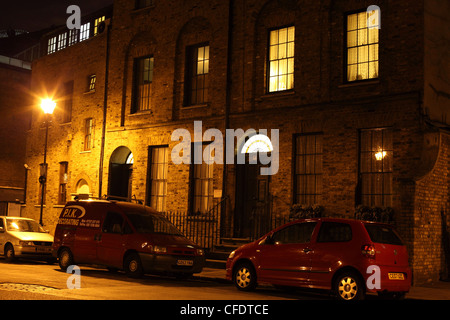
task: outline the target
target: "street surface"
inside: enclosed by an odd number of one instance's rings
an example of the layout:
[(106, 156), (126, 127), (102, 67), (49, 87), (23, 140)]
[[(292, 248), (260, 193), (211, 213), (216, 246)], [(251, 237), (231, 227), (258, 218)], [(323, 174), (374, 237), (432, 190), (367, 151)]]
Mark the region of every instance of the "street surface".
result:
[(177, 280), (171, 277), (145, 275), (142, 279), (130, 279), (121, 272), (112, 273), (105, 269), (96, 269), (81, 265), (80, 289), (68, 289), (67, 281), (72, 274), (62, 272), (57, 264), (50, 265), (44, 262), (19, 260), (13, 263), (6, 263), (4, 259), (0, 257), (0, 300), (18, 299), (23, 300), (64, 300), (68, 299), (99, 300), (228, 300), (282, 300), (295, 299), (306, 300), (329, 299), (327, 295), (306, 294), (296, 292), (291, 294), (269, 287), (261, 287), (250, 293), (238, 291), (232, 284), (198, 279)]

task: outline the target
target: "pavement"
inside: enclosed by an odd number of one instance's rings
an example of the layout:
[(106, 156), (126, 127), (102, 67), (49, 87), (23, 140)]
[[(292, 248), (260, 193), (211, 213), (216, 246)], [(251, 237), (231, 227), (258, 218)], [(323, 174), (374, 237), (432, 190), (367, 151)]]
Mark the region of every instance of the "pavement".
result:
[[(440, 281), (434, 283), (421, 286), (412, 286), (410, 290), (406, 295), (406, 299), (429, 300), (450, 300), (450, 281), (446, 282), (444, 281)], [(201, 273), (193, 275), (194, 277), (199, 279), (213, 281), (222, 282), (228, 282), (225, 278), (226, 273), (225, 269), (215, 268), (211, 268), (205, 267)]]

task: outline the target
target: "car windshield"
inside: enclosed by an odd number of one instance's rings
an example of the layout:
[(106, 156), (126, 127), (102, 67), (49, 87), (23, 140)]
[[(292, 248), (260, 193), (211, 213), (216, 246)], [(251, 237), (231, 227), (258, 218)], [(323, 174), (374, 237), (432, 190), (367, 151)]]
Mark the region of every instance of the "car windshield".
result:
[(24, 232), (34, 232), (45, 233), (45, 230), (36, 222), (32, 220), (16, 219), (6, 219), (7, 223), (7, 230), (9, 231)]
[(138, 233), (153, 233), (183, 236), (183, 235), (172, 223), (162, 216), (153, 214), (146, 214), (135, 212), (127, 212), (126, 214)]
[(367, 230), (372, 241), (376, 243), (380, 243), (396, 245), (403, 245), (402, 241), (392, 228), (386, 226), (373, 224), (365, 224), (366, 230)]

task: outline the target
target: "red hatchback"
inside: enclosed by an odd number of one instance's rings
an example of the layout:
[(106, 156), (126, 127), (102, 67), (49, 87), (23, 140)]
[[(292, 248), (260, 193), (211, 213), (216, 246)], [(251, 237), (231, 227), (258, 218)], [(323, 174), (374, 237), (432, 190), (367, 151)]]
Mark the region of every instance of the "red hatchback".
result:
[(232, 281), (239, 290), (253, 290), (258, 283), (269, 283), (281, 286), (291, 286), (332, 290), (338, 298), (345, 300), (355, 300), (364, 298), (366, 292), (377, 292), (381, 295), (401, 298), (409, 291), (411, 283), (411, 271), (409, 267), (407, 249), (391, 225), (357, 220), (326, 218), (313, 218), (315, 219), (298, 220), (282, 226), (270, 232), (256, 241), (245, 245), (232, 252), (227, 261), (227, 279)]

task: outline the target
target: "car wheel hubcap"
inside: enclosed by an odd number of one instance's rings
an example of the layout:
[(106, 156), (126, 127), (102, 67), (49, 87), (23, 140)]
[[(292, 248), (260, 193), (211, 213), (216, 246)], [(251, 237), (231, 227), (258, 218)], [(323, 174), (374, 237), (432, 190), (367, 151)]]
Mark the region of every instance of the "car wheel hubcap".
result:
[(341, 298), (346, 299), (344, 300), (349, 300), (353, 299), (356, 295), (358, 291), (358, 287), (356, 282), (353, 278), (349, 277), (344, 277), (339, 283), (338, 292)]
[(61, 256), (61, 264), (64, 266), (68, 265), (69, 261), (69, 254), (65, 251), (64, 251)]
[(242, 268), (237, 272), (236, 277), (236, 282), (240, 288), (245, 288), (249, 285), (251, 280), (251, 276), (250, 271), (246, 268)]
[(129, 266), (129, 270), (132, 272), (136, 272), (137, 268), (138, 270), (138, 265), (136, 260), (132, 260), (131, 262), (130, 260)]

